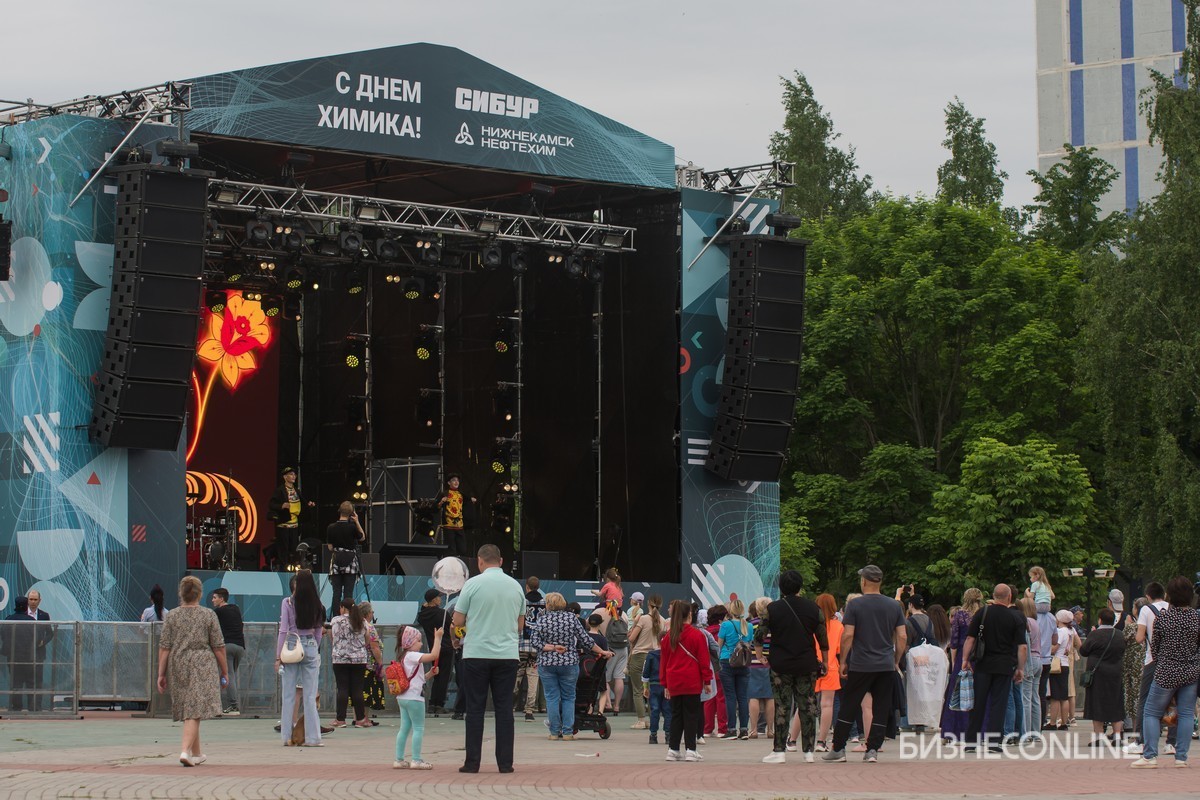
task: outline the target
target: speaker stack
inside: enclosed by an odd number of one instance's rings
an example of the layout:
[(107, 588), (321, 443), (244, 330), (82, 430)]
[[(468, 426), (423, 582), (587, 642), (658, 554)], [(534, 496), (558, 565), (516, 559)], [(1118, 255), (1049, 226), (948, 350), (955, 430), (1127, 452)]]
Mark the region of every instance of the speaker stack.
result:
[(805, 241), (771, 236), (742, 236), (730, 238), (730, 282), (726, 352), (720, 400), (705, 468), (729, 480), (777, 481), (781, 473), (791, 429), (802, 351), (803, 305), (805, 281)]
[(118, 180), (113, 278), (105, 347), (90, 427), (92, 438), (106, 446), (172, 451), (178, 446), (185, 422), (191, 374), (195, 357), (203, 277), (208, 173), (142, 164), (115, 169)]

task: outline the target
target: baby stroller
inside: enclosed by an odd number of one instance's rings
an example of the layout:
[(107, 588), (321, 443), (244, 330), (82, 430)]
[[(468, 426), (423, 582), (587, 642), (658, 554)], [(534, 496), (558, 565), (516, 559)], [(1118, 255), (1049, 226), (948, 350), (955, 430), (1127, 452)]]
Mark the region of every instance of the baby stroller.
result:
[(580, 657), (580, 671), (576, 689), (575, 706), (575, 721), (573, 733), (577, 734), (582, 730), (598, 732), (601, 739), (607, 740), (611, 735), (612, 729), (606, 717), (593, 711), (599, 704), (600, 692), (607, 691), (605, 676), (607, 659), (598, 657), (591, 652), (587, 652)]

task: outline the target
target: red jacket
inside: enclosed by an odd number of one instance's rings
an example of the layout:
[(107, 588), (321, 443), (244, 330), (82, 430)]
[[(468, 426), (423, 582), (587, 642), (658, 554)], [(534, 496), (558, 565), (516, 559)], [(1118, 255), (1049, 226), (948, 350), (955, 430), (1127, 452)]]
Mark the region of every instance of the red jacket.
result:
[(663, 636), (660, 643), (661, 650), (660, 663), (660, 682), (672, 696), (699, 695), (703, 687), (709, 684), (713, 676), (709, 658), (707, 640), (703, 633), (689, 624), (682, 632), (678, 648), (671, 648), (669, 632)]

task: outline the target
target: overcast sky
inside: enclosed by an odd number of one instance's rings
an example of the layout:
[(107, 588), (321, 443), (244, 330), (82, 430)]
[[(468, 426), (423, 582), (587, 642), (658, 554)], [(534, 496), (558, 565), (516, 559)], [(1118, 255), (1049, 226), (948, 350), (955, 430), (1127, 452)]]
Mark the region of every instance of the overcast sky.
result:
[(1026, 172), (1037, 164), (1033, 0), (740, 0), (604, 0), (600, 2), (495, 0), (354, 0), (350, 2), (223, 0), (186, 3), (175, 0), (56, 0), (52, 21), (43, 3), (5, 3), (0, 64), (0, 97), (46, 103), (240, 68), (421, 41), (454, 46), (674, 146), (679, 164), (691, 161), (710, 170), (766, 161), (769, 136), (782, 124), (779, 77), (803, 71), (846, 144), (855, 146), (860, 166), (878, 186), (899, 194), (934, 193), (937, 167), (947, 157), (942, 147), (944, 106), (957, 94), (973, 114), (982, 116), (1008, 178), (1006, 204), (1027, 204), (1034, 193)]

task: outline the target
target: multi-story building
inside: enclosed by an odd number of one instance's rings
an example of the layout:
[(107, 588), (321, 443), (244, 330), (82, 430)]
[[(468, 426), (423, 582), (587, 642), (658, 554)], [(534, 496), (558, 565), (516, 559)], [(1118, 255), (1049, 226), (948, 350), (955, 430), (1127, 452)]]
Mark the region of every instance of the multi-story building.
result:
[(1132, 209), (1159, 193), (1161, 186), (1158, 178), (1162, 157), (1160, 149), (1151, 143), (1141, 104), (1153, 70), (1180, 80), (1176, 72), (1185, 42), (1186, 9), (1180, 0), (1036, 0), (1038, 117), (1038, 169), (1044, 172), (1064, 156), (1064, 144), (1093, 147), (1121, 173), (1102, 202), (1104, 211)]

